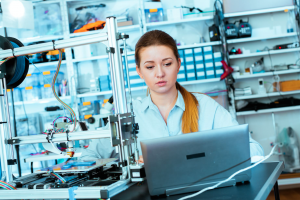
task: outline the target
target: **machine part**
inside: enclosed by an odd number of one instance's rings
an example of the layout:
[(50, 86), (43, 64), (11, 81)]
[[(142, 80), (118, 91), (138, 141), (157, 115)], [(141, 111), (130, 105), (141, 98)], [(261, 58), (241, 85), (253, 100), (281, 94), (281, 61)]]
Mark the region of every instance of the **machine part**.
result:
[(274, 46), (274, 48), (272, 49), (278, 50), (282, 49), (295, 48), (299, 47), (299, 43), (297, 42), (294, 43), (284, 44)]
[(214, 23), (213, 25), (209, 27), (209, 35), (211, 43), (213, 41), (220, 41), (220, 36), (219, 29)]
[(29, 66), (29, 61), (24, 57), (26, 56), (22, 56), (15, 58), (13, 58), (15, 49), (19, 48), (24, 46), (20, 41), (14, 38), (10, 37), (4, 37), (0, 36), (0, 48), (4, 50), (8, 49), (12, 49), (13, 55), (7, 58), (5, 62), (1, 64), (1, 71), (4, 75), (7, 80), (7, 88), (10, 89), (14, 88), (20, 85), (24, 80), (25, 79), (28, 72)]
[(234, 71), (232, 67), (228, 66), (226, 62), (222, 60), (221, 62), (223, 66), (224, 70), (224, 72), (221, 76), (221, 80), (223, 80), (228, 76), (234, 72), (232, 71)]
[(58, 122), (54, 124), (55, 129), (64, 129), (64, 130), (68, 128), (68, 126), (72, 123), (66, 122)]
[(130, 165), (131, 179), (132, 182), (139, 182), (144, 181), (146, 176), (145, 171), (144, 165), (142, 164), (138, 164), (134, 165)]
[(231, 39), (238, 38), (239, 34), (239, 31), (235, 24), (227, 22), (225, 24), (226, 31), (225, 31), (227, 39)]
[(247, 37), (251, 37), (252, 35), (252, 29), (251, 25), (247, 22), (243, 22), (243, 20), (240, 20), (240, 21), (238, 29), (238, 36), (241, 38)]
[(258, 86), (259, 84), (258, 89), (258, 94), (266, 94), (267, 93), (266, 89), (264, 85), (264, 81), (261, 77), (259, 80), (258, 78)]

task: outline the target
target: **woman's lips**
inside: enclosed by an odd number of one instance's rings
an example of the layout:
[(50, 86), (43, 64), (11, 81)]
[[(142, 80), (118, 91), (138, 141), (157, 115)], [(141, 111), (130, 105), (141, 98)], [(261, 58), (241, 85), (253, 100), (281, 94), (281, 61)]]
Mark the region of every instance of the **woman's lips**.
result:
[(165, 86), (167, 82), (165, 81), (160, 81), (156, 83), (159, 87)]

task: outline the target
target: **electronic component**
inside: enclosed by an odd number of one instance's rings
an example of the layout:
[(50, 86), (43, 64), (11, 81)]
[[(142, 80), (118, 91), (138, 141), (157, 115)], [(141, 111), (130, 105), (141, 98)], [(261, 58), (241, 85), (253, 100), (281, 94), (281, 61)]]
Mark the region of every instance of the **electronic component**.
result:
[(252, 29), (251, 25), (247, 22), (243, 22), (241, 19), (240, 21), (238, 34), (240, 38), (247, 37), (251, 37), (252, 33)]
[(284, 44), (274, 46), (275, 51), (277, 49), (283, 49), (294, 48), (299, 47), (299, 43), (297, 42), (294, 43)]
[(86, 126), (86, 122), (79, 122), (80, 129), (83, 131), (87, 131), (88, 129), (87, 124)]
[(258, 94), (266, 94), (266, 89), (264, 85), (264, 81), (261, 77), (259, 80), (258, 78), (258, 83), (259, 85), (258, 90)]
[(225, 32), (227, 39), (231, 39), (238, 38), (238, 28), (234, 25), (236, 24), (230, 23), (227, 21), (225, 25)]
[(209, 35), (211, 43), (213, 41), (220, 41), (220, 38), (219, 29), (214, 23), (213, 25), (209, 27)]

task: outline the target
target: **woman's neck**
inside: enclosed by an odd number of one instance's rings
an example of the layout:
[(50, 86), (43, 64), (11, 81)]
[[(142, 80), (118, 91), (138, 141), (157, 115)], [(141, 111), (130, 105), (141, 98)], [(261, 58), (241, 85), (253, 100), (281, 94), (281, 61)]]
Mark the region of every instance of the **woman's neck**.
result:
[(157, 93), (153, 91), (151, 91), (151, 99), (152, 101), (158, 108), (169, 107), (171, 106), (172, 108), (175, 104), (177, 99), (178, 93), (178, 92), (175, 85), (174, 87), (170, 88), (172, 89), (166, 93)]

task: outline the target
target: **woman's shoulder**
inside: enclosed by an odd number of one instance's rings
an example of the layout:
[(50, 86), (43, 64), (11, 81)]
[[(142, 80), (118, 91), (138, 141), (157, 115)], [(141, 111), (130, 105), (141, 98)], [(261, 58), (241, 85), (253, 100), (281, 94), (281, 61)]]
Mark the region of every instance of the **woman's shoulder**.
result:
[(219, 104), (213, 99), (209, 96), (205, 94), (201, 93), (192, 93), (196, 98), (198, 101), (200, 108), (202, 104), (203, 105), (211, 107), (218, 107)]

